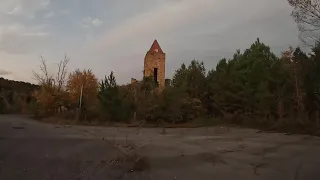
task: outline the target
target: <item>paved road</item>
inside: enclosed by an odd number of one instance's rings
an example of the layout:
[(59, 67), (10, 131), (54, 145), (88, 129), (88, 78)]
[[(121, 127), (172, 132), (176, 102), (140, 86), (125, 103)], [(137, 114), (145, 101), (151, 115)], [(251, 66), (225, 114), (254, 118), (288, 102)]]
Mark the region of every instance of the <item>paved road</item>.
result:
[[(320, 180), (320, 139), (316, 137), (297, 135), (286, 135), (278, 133), (265, 133), (254, 130), (216, 127), (212, 128), (182, 129), (168, 129), (164, 134), (161, 129), (144, 128), (139, 130), (135, 128), (110, 128), (75, 126), (60, 126), (42, 123), (16, 116), (1, 116), (0, 117), (0, 180), (88, 180), (145, 179), (156, 180), (173, 179), (192, 180), (196, 179), (207, 180), (228, 180), (232, 179), (243, 180), (257, 179), (276, 180)], [(135, 171), (136, 163), (132, 160), (124, 158), (123, 152), (137, 154), (137, 157), (144, 157), (150, 166), (144, 166), (143, 171)], [(124, 159), (128, 161), (120, 161)]]
[(139, 172), (130, 172), (133, 166), (132, 162), (125, 163), (116, 161), (123, 157), (123, 153), (111, 143), (105, 141), (86, 132), (85, 130), (39, 123), (38, 122), (13, 116), (0, 116), (0, 179), (4, 180), (88, 180), (140, 179), (146, 175)]

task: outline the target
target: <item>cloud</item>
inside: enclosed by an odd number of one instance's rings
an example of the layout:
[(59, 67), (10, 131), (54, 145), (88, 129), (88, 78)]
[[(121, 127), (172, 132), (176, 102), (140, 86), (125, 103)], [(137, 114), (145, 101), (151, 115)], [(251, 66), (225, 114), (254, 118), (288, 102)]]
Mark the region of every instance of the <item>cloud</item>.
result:
[[(116, 23), (112, 26), (106, 28), (101, 34), (97, 34), (83, 49), (88, 50), (93, 54), (99, 54), (100, 57), (104, 57), (103, 62), (112, 64), (112, 69), (119, 70), (129, 60), (130, 64), (138, 65), (129, 67), (139, 73), (143, 66), (143, 57), (146, 50), (155, 38), (160, 40), (160, 44), (167, 54), (167, 65), (171, 67), (166, 70), (173, 71), (171, 64), (178, 68), (182, 61), (191, 60), (195, 57), (201, 60), (210, 61), (210, 68), (214, 67), (219, 58), (232, 56), (236, 49), (240, 48), (243, 49), (249, 47), (251, 43), (259, 36), (265, 42), (272, 45), (279, 44), (280, 48), (286, 47), (290, 42), (293, 46), (296, 42), (296, 28), (290, 16), (291, 9), (286, 1), (270, 0), (245, 0), (239, 1), (211, 0), (180, 0), (178, 1), (166, 0), (151, 8), (146, 8), (137, 14), (128, 17), (124, 20)], [(120, 55), (124, 53), (129, 56), (135, 53), (139, 53), (140, 57), (134, 57), (124, 58)], [(251, 7), (249, 11), (244, 7)], [(187, 54), (182, 52), (190, 52), (190, 50), (194, 50)], [(126, 81), (130, 78), (124, 78)], [(275, 14), (280, 16), (273, 16)]]
[(44, 15), (45, 18), (50, 18), (54, 16), (55, 14), (55, 13), (51, 11)]
[(38, 48), (42, 48), (42, 45), (47, 41), (50, 34), (46, 32), (44, 26), (39, 25), (37, 26), (26, 26), (19, 24), (9, 24), (11, 25), (6, 25), (0, 26), (0, 51), (3, 51), (7, 53), (14, 54), (28, 53)]
[(29, 16), (33, 17), (36, 11), (46, 8), (49, 5), (51, 0), (1, 0), (0, 13), (0, 14), (17, 15)]
[[(166, 1), (154, 8), (148, 9), (148, 11), (143, 12), (127, 20), (111, 29), (107, 30), (98, 44), (98, 46), (105, 47), (105, 45), (110, 45), (116, 42), (120, 42), (130, 37), (134, 37), (138, 33), (141, 35), (145, 33), (156, 32), (164, 32), (173, 28), (194, 20), (202, 16), (206, 15), (208, 11), (210, 11), (215, 3), (215, 1), (199, 0), (196, 1), (192, 0), (187, 0), (183, 1)], [(201, 11), (198, 10), (201, 9)]]
[(92, 27), (98, 27), (102, 25), (103, 23), (103, 21), (97, 18), (88, 17), (84, 19), (83, 19), (82, 23), (83, 27), (89, 28)]
[(0, 69), (0, 74), (1, 76), (5, 75), (9, 75), (13, 73), (3, 70)]
[[(161, 36), (165, 37), (166, 34), (171, 35), (175, 32), (177, 36), (181, 33), (184, 34), (190, 29), (197, 29), (198, 22), (206, 20), (211, 26), (210, 28), (198, 28), (203, 30), (199, 31), (192, 30), (192, 33), (202, 33), (206, 31), (214, 32), (218, 32), (222, 29), (228, 28), (233, 24), (243, 22), (255, 17), (258, 15), (263, 16), (273, 11), (265, 8), (277, 2), (277, 0), (270, 0), (271, 2), (264, 0), (251, 0), (235, 1), (231, 2), (223, 0), (187, 0), (171, 1), (167, 0), (158, 5), (153, 8), (149, 8), (135, 16), (129, 18), (113, 27), (106, 30), (103, 35), (97, 37), (93, 48), (98, 51), (105, 51), (105, 48), (110, 47), (115, 47), (115, 45), (120, 44), (124, 41), (129, 41), (135, 39), (139, 39), (140, 43), (144, 38), (149, 40)], [(250, 5), (252, 7), (250, 11), (240, 7), (246, 7)], [(196, 27), (190, 27), (193, 23)], [(189, 29), (184, 29), (187, 25)], [(204, 27), (204, 24), (198, 24)], [(273, 8), (277, 9), (278, 7)]]

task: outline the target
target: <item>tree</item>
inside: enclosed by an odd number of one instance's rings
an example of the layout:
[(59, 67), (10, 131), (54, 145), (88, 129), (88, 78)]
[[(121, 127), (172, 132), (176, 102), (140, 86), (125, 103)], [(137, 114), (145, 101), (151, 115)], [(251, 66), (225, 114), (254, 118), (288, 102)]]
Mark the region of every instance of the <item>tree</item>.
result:
[(226, 94), (225, 94), (227, 89), (229, 88), (227, 87), (233, 83), (230, 83), (230, 78), (228, 78), (232, 64), (231, 63), (229, 64), (226, 59), (221, 59), (218, 63), (216, 67), (216, 70), (210, 70), (206, 78), (207, 80), (207, 86), (204, 104), (207, 110), (207, 113), (210, 115), (222, 116), (228, 110), (224, 109), (225, 105), (223, 105), (223, 103), (227, 103)]
[(193, 98), (197, 98), (200, 99), (203, 97), (205, 89), (206, 83), (206, 70), (203, 62), (200, 62), (196, 60), (193, 60), (188, 67), (187, 82), (187, 91), (189, 95)]
[(167, 121), (175, 123), (180, 122), (185, 122), (199, 117), (203, 110), (202, 105), (202, 100), (204, 100), (207, 81), (206, 78), (206, 70), (203, 63), (193, 59), (187, 68), (183, 63), (179, 69), (175, 71), (172, 82), (173, 86), (166, 88), (161, 97), (159, 108), (163, 119)]
[(101, 106), (102, 113), (103, 112), (108, 112), (105, 114), (106, 118), (110, 118), (110, 120), (121, 121), (125, 121), (129, 120), (131, 113), (132, 110), (130, 102), (126, 101), (129, 100), (122, 93), (117, 85), (115, 77), (113, 72), (111, 72), (109, 76), (104, 78), (99, 84), (99, 89), (98, 96)]
[[(286, 70), (288, 71), (291, 77), (294, 81), (293, 83), (294, 85), (294, 96), (293, 98), (295, 106), (294, 110), (297, 111), (299, 116), (301, 116), (303, 112), (304, 108), (303, 99), (303, 93), (302, 80), (301, 67), (302, 69), (301, 63), (304, 61), (301, 61), (299, 57), (295, 57), (294, 56), (294, 51), (292, 47), (290, 47), (289, 50), (286, 51), (282, 53), (282, 60), (286, 62), (285, 65)], [(295, 52), (297, 54), (296, 55), (300, 53), (298, 48)]]
[(206, 70), (203, 63), (196, 60), (192, 60), (189, 66), (186, 68), (185, 64), (181, 65), (180, 69), (176, 70), (172, 80), (173, 87), (182, 89), (186, 91), (189, 95), (190, 97), (195, 98), (199, 98), (201, 99), (204, 93), (206, 81), (205, 75), (206, 77)]
[(301, 33), (300, 36), (301, 40), (306, 44), (313, 47), (319, 40), (320, 26), (320, 1), (318, 0), (288, 0), (289, 4), (294, 8), (292, 15), (295, 21), (298, 25), (298, 27)]
[[(154, 116), (154, 120), (158, 121), (162, 121), (161, 123), (165, 122), (168, 123), (174, 123), (172, 124), (186, 122), (187, 120), (187, 115), (188, 115), (184, 109), (186, 104), (186, 100), (188, 99), (188, 96), (186, 92), (179, 88), (170, 87), (166, 87), (160, 96), (155, 103), (157, 104), (153, 112)], [(189, 110), (188, 108), (185, 109)]]
[(58, 71), (54, 74), (50, 73), (47, 66), (46, 62), (42, 56), (41, 57), (40, 73), (33, 71), (33, 76), (40, 86), (39, 90), (34, 93), (37, 103), (37, 107), (41, 107), (41, 112), (45, 115), (51, 114), (57, 111), (63, 107), (61, 106), (67, 106), (68, 102), (68, 96), (65, 91), (65, 86), (67, 70), (67, 66), (69, 62), (69, 58), (65, 55), (64, 59), (58, 63)]
[(137, 84), (130, 87), (130, 91), (132, 94), (133, 101), (134, 117), (133, 119), (135, 122), (137, 117), (140, 121), (153, 120), (154, 120), (153, 115), (153, 111), (157, 105), (156, 101), (160, 92), (159, 92), (157, 88), (157, 84), (152, 77), (144, 77), (142, 81)]
[(320, 125), (320, 120), (319, 122), (320, 114), (320, 63), (320, 45), (319, 43), (313, 48), (313, 52), (304, 67), (305, 68), (304, 72), (305, 72), (304, 82), (304, 86), (306, 90), (306, 102), (305, 100), (306, 105), (310, 118), (317, 122), (318, 128)]
[(183, 63), (179, 69), (175, 71), (175, 73), (172, 79), (172, 86), (176, 88), (185, 88), (187, 85), (187, 75), (188, 71), (184, 63)]
[(71, 101), (75, 107), (76, 106), (78, 105), (80, 101), (80, 95), (81, 97), (81, 107), (86, 109), (87, 108), (94, 107), (96, 101), (98, 90), (98, 83), (97, 79), (91, 70), (85, 70), (87, 69), (81, 70), (78, 69), (73, 72), (69, 74), (69, 77), (67, 83), (67, 90), (70, 94)]
[(38, 82), (39, 85), (44, 85), (48, 87), (54, 88), (58, 91), (63, 90), (64, 86), (65, 88), (67, 70), (67, 66), (69, 62), (69, 59), (66, 54), (63, 60), (58, 63), (58, 70), (55, 75), (51, 74), (48, 69), (46, 62), (42, 56), (40, 56), (41, 60), (41, 64), (40, 67), (41, 73), (36, 73), (38, 72), (33, 71), (33, 75), (34, 79)]
[(276, 113), (277, 96), (277, 82), (273, 81), (281, 78), (275, 76), (281, 69), (276, 65), (280, 60), (271, 52), (269, 47), (262, 43), (257, 38), (257, 41), (253, 43), (249, 49), (246, 49), (242, 54), (238, 49), (231, 60), (222, 59), (217, 65), (216, 69), (208, 72), (207, 79), (208, 82), (204, 104), (209, 114), (219, 116), (227, 119), (231, 119), (234, 122), (240, 123), (244, 120), (253, 120), (257, 119), (260, 121), (251, 121), (255, 123), (259, 123), (264, 119), (272, 119)]

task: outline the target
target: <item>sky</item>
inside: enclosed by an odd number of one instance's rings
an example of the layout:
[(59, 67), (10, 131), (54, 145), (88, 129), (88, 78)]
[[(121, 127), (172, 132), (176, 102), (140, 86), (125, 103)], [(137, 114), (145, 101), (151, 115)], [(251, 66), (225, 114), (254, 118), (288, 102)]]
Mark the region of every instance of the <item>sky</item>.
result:
[(278, 55), (290, 46), (296, 47), (301, 44), (298, 38), (298, 30), (295, 23), (290, 15), (292, 10), (286, 0), (136, 0), (1, 0), (0, 9), (0, 77), (22, 81), (34, 82), (31, 71), (39, 71), (40, 55), (45, 59), (51, 73), (55, 72), (57, 63), (63, 59), (66, 53), (70, 60), (68, 67), (69, 72), (78, 69), (92, 69), (96, 76), (100, 79), (114, 71), (118, 84), (130, 83), (131, 77), (141, 79), (142, 75), (144, 56), (151, 46), (152, 42), (157, 39), (161, 47), (166, 54), (166, 77), (171, 78), (174, 72), (183, 63), (188, 63), (194, 59), (203, 61), (208, 70), (213, 68), (222, 57), (230, 58), (238, 49), (243, 50), (247, 48), (258, 38), (270, 47)]

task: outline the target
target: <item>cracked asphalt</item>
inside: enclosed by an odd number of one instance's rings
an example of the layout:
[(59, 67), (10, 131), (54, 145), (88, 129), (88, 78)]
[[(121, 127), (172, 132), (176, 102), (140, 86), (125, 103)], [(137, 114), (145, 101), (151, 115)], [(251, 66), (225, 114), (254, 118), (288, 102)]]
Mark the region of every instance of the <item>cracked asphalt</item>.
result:
[[(286, 180), (320, 180), (320, 138), (304, 135), (286, 135), (282, 133), (268, 133), (250, 129), (243, 129), (220, 127), (185, 129), (167, 129), (165, 135), (161, 129), (153, 128), (118, 128), (75, 126), (64, 126), (41, 123), (24, 117), (11, 115), (0, 115), (0, 180), (99, 180), (134, 179), (141, 180), (145, 179), (156, 180), (173, 179), (192, 180), (196, 179), (207, 180), (228, 180), (232, 179), (243, 180), (259, 179)], [(133, 152), (148, 160), (150, 167), (140, 171), (133, 170), (134, 162), (118, 160), (124, 157), (124, 152)]]

